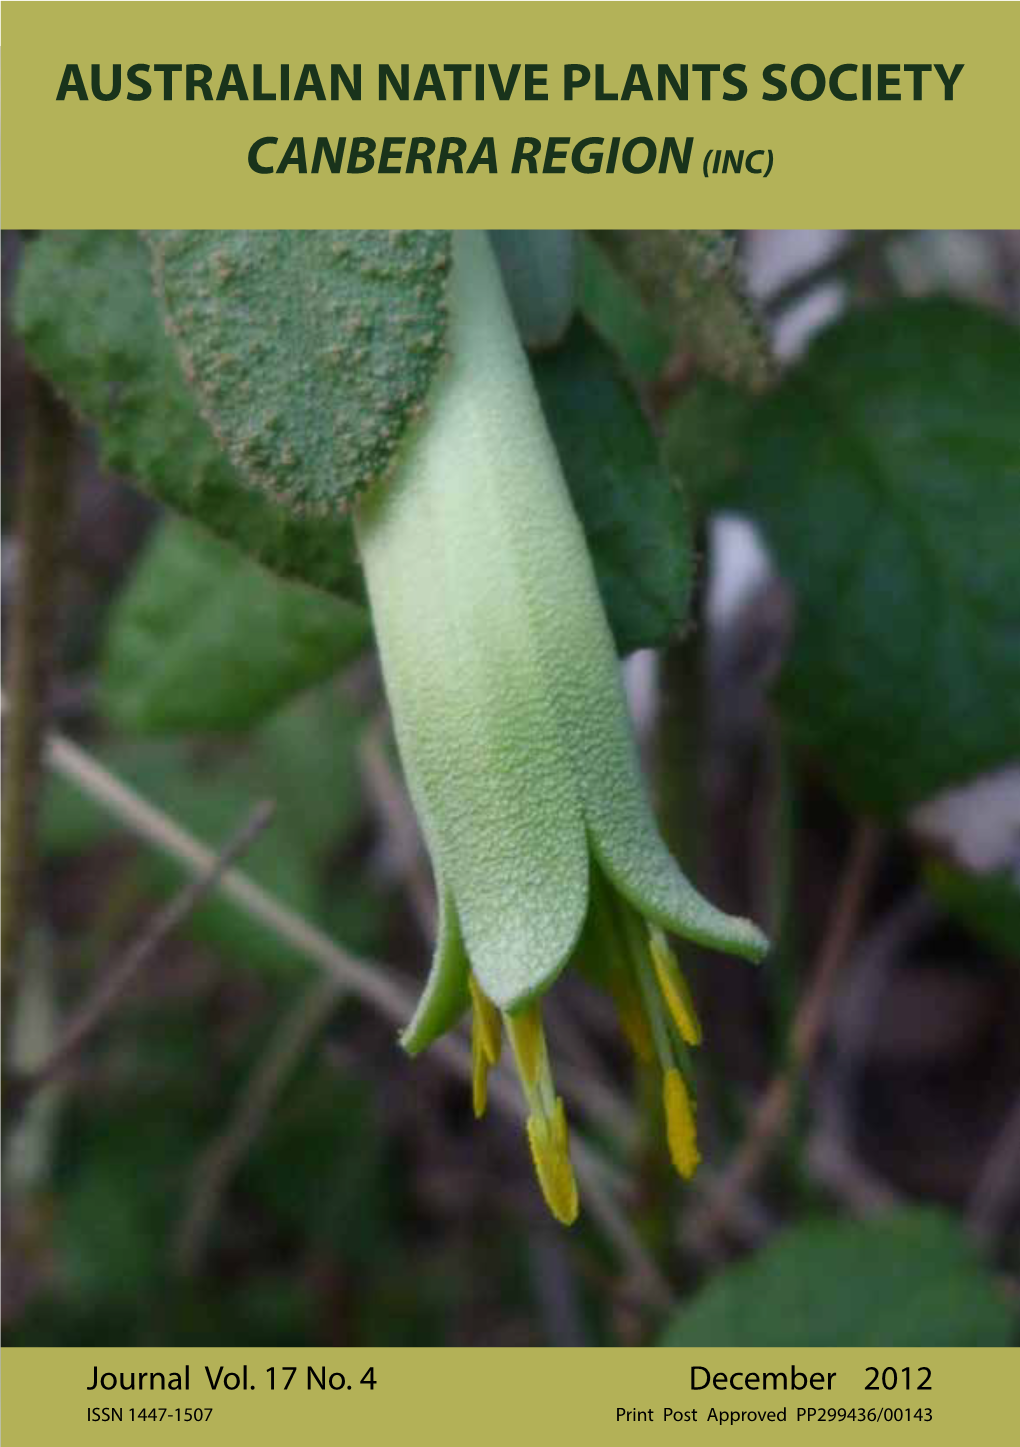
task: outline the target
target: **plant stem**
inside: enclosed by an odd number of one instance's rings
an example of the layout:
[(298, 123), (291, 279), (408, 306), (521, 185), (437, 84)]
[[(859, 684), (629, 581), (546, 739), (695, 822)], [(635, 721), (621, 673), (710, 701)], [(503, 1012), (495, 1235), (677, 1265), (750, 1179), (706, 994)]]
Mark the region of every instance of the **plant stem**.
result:
[(26, 455), (19, 496), (17, 604), (11, 625), (6, 690), (9, 705), (5, 718), (0, 821), (0, 958), (2, 962), (2, 1011), (8, 1020), (15, 990), (17, 962), (30, 915), (37, 860), (35, 829), (58, 597), (57, 581), (62, 555), (70, 489), (69, 461), (74, 424), (67, 410), (42, 379), (30, 373), (26, 404)]
[(989, 1248), (1006, 1235), (1011, 1215), (1020, 1200), (1020, 1096), (1018, 1096), (1007, 1116), (982, 1167), (968, 1205), (967, 1217), (969, 1228), (981, 1244)]

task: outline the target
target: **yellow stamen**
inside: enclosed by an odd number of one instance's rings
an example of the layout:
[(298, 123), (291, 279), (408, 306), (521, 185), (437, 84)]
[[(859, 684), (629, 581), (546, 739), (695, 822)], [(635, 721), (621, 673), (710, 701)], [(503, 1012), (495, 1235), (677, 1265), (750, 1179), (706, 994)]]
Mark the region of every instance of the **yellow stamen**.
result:
[(639, 995), (630, 980), (617, 975), (611, 979), (610, 987), (622, 1029), (633, 1052), (642, 1063), (649, 1064), (654, 1060), (655, 1052), (654, 1043)]
[(680, 1036), (689, 1046), (698, 1046), (702, 1040), (702, 1029), (688, 985), (680, 970), (675, 957), (659, 929), (651, 929), (650, 934), (650, 950), (658, 984)]
[(578, 1194), (570, 1159), (566, 1117), (561, 1099), (555, 1095), (539, 1008), (532, 1004), (516, 1014), (504, 1016), (528, 1105), (527, 1132), (535, 1169), (547, 1205), (556, 1219), (568, 1226), (578, 1215)]
[(685, 1179), (690, 1179), (694, 1174), (701, 1160), (697, 1144), (693, 1105), (685, 1083), (679, 1070), (673, 1066), (664, 1073), (663, 1084), (663, 1101), (666, 1119), (667, 1137), (671, 1159), (678, 1173)]
[(578, 1193), (569, 1153), (568, 1129), (562, 1100), (557, 1096), (551, 1118), (532, 1113), (527, 1118), (527, 1131), (536, 1173), (547, 1205), (554, 1217), (564, 1225), (571, 1225), (577, 1218), (579, 1207)]
[(472, 1054), (472, 1101), (475, 1118), (479, 1119), (484, 1115), (487, 1104), (487, 1083), (490, 1065), (485, 1049), (482, 1031), (480, 1027), (478, 1015), (474, 1014), (472, 1022), (471, 1040)]
[(547, 1056), (540, 1012), (538, 1005), (530, 1005), (517, 1014), (505, 1017), (520, 1072), (526, 1091), (535, 1091), (541, 1075), (548, 1072)]
[(494, 1066), (500, 1058), (502, 1042), (502, 1031), (499, 1011), (483, 993), (472, 973), (469, 977), (469, 985), (473, 1008), (472, 1031), (477, 1027), (483, 1051), (489, 1065)]

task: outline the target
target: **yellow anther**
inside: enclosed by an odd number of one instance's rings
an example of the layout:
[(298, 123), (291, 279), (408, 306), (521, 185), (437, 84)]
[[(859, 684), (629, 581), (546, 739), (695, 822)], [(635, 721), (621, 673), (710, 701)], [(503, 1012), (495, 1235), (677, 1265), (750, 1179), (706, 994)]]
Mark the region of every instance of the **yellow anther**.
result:
[(701, 1160), (697, 1144), (693, 1105), (683, 1077), (677, 1068), (672, 1067), (664, 1072), (663, 1087), (663, 1101), (666, 1119), (667, 1138), (671, 1159), (678, 1173), (685, 1179), (690, 1179), (694, 1174)]
[[(557, 1149), (567, 1156), (569, 1151), (569, 1136), (567, 1119), (563, 1102), (561, 1096), (556, 1098), (550, 1125), (552, 1139)], [(567, 1163), (569, 1167), (569, 1156)]]
[(469, 985), (473, 1009), (472, 1028), (473, 1034), (477, 1030), (485, 1058), (490, 1066), (494, 1066), (500, 1058), (502, 1042), (502, 1031), (499, 1011), (483, 993), (473, 974), (469, 974)]
[(564, 1225), (571, 1225), (577, 1218), (579, 1207), (578, 1193), (569, 1153), (568, 1131), (564, 1107), (561, 1099), (557, 1097), (551, 1116), (547, 1118), (535, 1113), (530, 1114), (527, 1120), (527, 1131), (536, 1173), (547, 1205), (554, 1217)]
[(702, 1029), (688, 985), (680, 970), (675, 957), (661, 932), (653, 928), (650, 932), (650, 950), (659, 987), (681, 1038), (690, 1046), (698, 1046), (702, 1040)]
[(610, 987), (622, 1029), (632, 1050), (642, 1063), (649, 1064), (654, 1060), (655, 1052), (654, 1043), (638, 992), (628, 979), (616, 975), (612, 980)]
[(534, 1091), (543, 1073), (548, 1073), (547, 1055), (543, 1029), (538, 1005), (530, 1005), (518, 1013), (505, 1017), (517, 1062), (526, 1091)]

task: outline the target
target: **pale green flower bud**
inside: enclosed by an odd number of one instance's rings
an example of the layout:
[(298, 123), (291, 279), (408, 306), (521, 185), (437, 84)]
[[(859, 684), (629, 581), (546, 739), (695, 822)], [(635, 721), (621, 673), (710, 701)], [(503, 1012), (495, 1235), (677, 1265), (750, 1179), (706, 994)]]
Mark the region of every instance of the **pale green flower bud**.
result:
[[(484, 1077), (498, 1050), (500, 1011), (507, 1022), (529, 1105), (529, 1134), (540, 1180), (553, 1212), (566, 1221), (577, 1213), (562, 1108), (554, 1092), (538, 1012), (530, 1009), (574, 955), (615, 994), (631, 1038), (663, 1068), (673, 1156), (692, 1171), (697, 1159), (690, 1096), (671, 1072), (685, 1067), (686, 1044), (701, 1039), (692, 1004), (662, 931), (757, 960), (767, 944), (755, 925), (717, 910), (693, 889), (661, 841), (645, 792), (612, 640), (588, 552), (484, 233), (456, 234), (450, 293), (450, 360), (392, 481), (359, 504), (357, 530), (402, 762), (433, 862), (440, 901), (439, 939), (427, 987), (403, 1043), (414, 1054), (454, 1023), (475, 992), (475, 1106), (484, 1107)], [(677, 1121), (684, 1101), (691, 1120)]]

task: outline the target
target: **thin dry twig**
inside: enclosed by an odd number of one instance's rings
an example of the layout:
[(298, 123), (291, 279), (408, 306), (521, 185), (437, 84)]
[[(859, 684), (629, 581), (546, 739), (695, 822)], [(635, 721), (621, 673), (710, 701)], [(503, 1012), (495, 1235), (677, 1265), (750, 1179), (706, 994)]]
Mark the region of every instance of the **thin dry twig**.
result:
[(206, 896), (214, 890), (232, 863), (242, 856), (271, 821), (276, 807), (270, 800), (258, 803), (209, 867), (195, 874), (176, 896), (152, 916), (118, 960), (107, 970), (91, 995), (74, 1015), (57, 1046), (46, 1061), (21, 1082), (23, 1090), (33, 1090), (65, 1071), (78, 1057), (84, 1044), (107, 1020), (130, 985), (153, 960), (166, 940), (179, 928)]
[[(411, 993), (381, 966), (352, 955), (293, 910), (284, 905), (237, 867), (229, 866), (219, 877), (216, 889), (287, 944), (399, 1024), (409, 1018), (414, 1002)], [(178, 862), (191, 873), (205, 873), (215, 865), (216, 853), (70, 740), (53, 732), (45, 744), (46, 763), (98, 802), (140, 838)]]
[(828, 1190), (853, 1215), (865, 1218), (886, 1213), (904, 1202), (902, 1194), (874, 1171), (855, 1153), (845, 1137), (821, 1130), (808, 1139), (805, 1150), (806, 1164), (813, 1178)]
[(810, 1172), (853, 1213), (866, 1216), (889, 1209), (900, 1201), (899, 1192), (861, 1159), (856, 1151), (849, 1105), (854, 1093), (856, 1076), (875, 1036), (875, 1018), (880, 1012), (894, 962), (906, 954), (938, 917), (930, 897), (918, 888), (883, 914), (854, 947), (852, 968), (843, 972), (831, 1028), (826, 1068), (814, 1107), (815, 1132), (805, 1151)]
[(855, 233), (833, 254), (827, 256), (820, 262), (799, 273), (764, 299), (763, 308), (768, 316), (775, 317), (825, 283), (842, 279), (856, 271), (884, 250), (888, 243), (902, 233), (895, 230), (875, 230)]
[(968, 1204), (967, 1223), (975, 1238), (983, 1245), (990, 1246), (1006, 1233), (1011, 1219), (1020, 1206), (1020, 1097), (1018, 1097), (997, 1136), (982, 1168)]
[(821, 1040), (839, 975), (859, 930), (861, 916), (874, 875), (880, 849), (880, 834), (872, 824), (858, 825), (840, 882), (812, 981), (795, 1014), (791, 1029), (787, 1065), (773, 1077), (759, 1100), (742, 1143), (728, 1166), (721, 1172), (698, 1216), (697, 1235), (707, 1234), (739, 1217), (739, 1206), (787, 1128), (797, 1084), (807, 1072)]
[(210, 1229), (231, 1181), (292, 1076), (342, 998), (342, 991), (334, 979), (317, 980), (284, 1018), (242, 1088), (227, 1125), (203, 1153), (195, 1167), (192, 1188), (173, 1251), (178, 1270), (185, 1274), (193, 1274), (203, 1256)]

